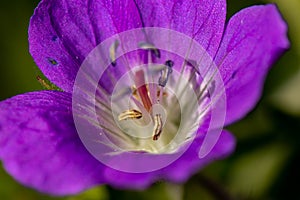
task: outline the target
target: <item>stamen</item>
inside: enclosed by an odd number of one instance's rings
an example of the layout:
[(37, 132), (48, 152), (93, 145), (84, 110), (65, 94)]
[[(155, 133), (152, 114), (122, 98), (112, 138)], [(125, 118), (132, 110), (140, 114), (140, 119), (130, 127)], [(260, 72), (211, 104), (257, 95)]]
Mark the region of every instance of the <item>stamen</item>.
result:
[(119, 41), (117, 40), (116, 39), (110, 47), (109, 50), (109, 54), (112, 66), (116, 66), (116, 52), (119, 45)]
[(153, 135), (153, 139), (154, 141), (158, 140), (162, 132), (162, 127), (163, 129), (161, 114), (156, 114), (154, 117), (154, 124)]
[(153, 44), (145, 42), (141, 42), (137, 45), (142, 49), (146, 50), (150, 50), (157, 58), (160, 58), (161, 55), (160, 54), (159, 48), (158, 50)]
[(161, 75), (159, 79), (159, 81), (158, 81), (160, 86), (165, 87), (169, 78), (169, 77), (173, 70), (172, 69), (173, 65), (174, 65), (173, 61), (169, 60), (165, 62), (165, 65), (168, 67), (166, 67), (161, 71)]
[(123, 112), (120, 115), (119, 113), (118, 120), (120, 121), (130, 119), (138, 119), (142, 118), (142, 113), (140, 111), (133, 109), (129, 109), (131, 110), (127, 110)]

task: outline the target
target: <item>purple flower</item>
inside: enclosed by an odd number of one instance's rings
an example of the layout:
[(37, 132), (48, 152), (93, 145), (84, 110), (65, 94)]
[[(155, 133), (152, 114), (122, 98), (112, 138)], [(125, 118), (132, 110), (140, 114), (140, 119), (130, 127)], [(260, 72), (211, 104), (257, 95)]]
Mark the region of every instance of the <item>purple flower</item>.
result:
[[(203, 157), (199, 156), (199, 151), (207, 136), (208, 125), (213, 114), (208, 112), (200, 116), (197, 112), (198, 107), (207, 105), (205, 98), (209, 100), (213, 94), (218, 94), (221, 90), (215, 82), (210, 81), (209, 88), (202, 88), (205, 78), (198, 70), (209, 66), (207, 62), (190, 59), (184, 59), (185, 67), (180, 66), (182, 59), (157, 48), (162, 38), (154, 34), (140, 40), (139, 49), (128, 53), (129, 68), (114, 56), (121, 47), (124, 40), (112, 42), (109, 51), (101, 51), (101, 56), (110, 58), (111, 64), (96, 85), (97, 89), (94, 99), (96, 103), (95, 109), (100, 125), (91, 123), (89, 107), (84, 107), (81, 114), (87, 113), (86, 125), (78, 126), (73, 108), (77, 106), (73, 90), (78, 80), (78, 72), (82, 64), (89, 54), (97, 45), (116, 34), (129, 30), (145, 27), (161, 27), (183, 33), (198, 42), (213, 59), (223, 83), (226, 96), (226, 111), (225, 126), (243, 117), (253, 108), (260, 97), (265, 77), (272, 64), (290, 46), (286, 34), (287, 28), (275, 5), (264, 5), (247, 8), (234, 15), (225, 27), (226, 0), (203, 1), (147, 0), (126, 1), (82, 0), (42, 0), (30, 21), (29, 34), (30, 53), (41, 70), (50, 81), (59, 87), (64, 91), (38, 91), (15, 96), (0, 103), (0, 158), (6, 171), (22, 184), (50, 194), (59, 195), (73, 194), (99, 184), (108, 184), (121, 188), (145, 188), (157, 180), (164, 180), (182, 183), (202, 167), (215, 160), (225, 157), (233, 151), (235, 144), (234, 138), (227, 130), (222, 130), (211, 150)], [(180, 156), (162, 168), (151, 171), (138, 173), (122, 171), (99, 161), (88, 152), (80, 139), (77, 132), (82, 132), (81, 127), (88, 137), (95, 130), (101, 129), (106, 137), (127, 152), (117, 152), (105, 155), (110, 157), (111, 165), (129, 167), (140, 165), (153, 166), (180, 152)], [(103, 107), (110, 106), (105, 99), (113, 94), (112, 80), (122, 78), (135, 64), (135, 60), (139, 60), (141, 64), (149, 64), (150, 60), (164, 65), (157, 65), (152, 75), (148, 70), (140, 69), (131, 71), (134, 84), (130, 84), (127, 80), (121, 81), (124, 90), (130, 89), (130, 105), (135, 104), (134, 108), (120, 110), (121, 106), (116, 108), (118, 128), (108, 121), (114, 118), (113, 114), (107, 113)], [(178, 97), (178, 102), (182, 101), (185, 107), (180, 115), (188, 119), (182, 122), (182, 134), (176, 141), (177, 146), (165, 149), (159, 147), (172, 143), (174, 138), (169, 138), (173, 128), (178, 129), (177, 101), (169, 99), (176, 96), (165, 86), (168, 84), (180, 93), (186, 90), (175, 88), (189, 85), (196, 93), (197, 105), (190, 103), (190, 96)], [(147, 123), (147, 115), (151, 123), (148, 129), (153, 136), (144, 140), (120, 133), (122, 123), (126, 125), (132, 122)], [(169, 121), (158, 111), (153, 110), (154, 101), (165, 108)], [(199, 122), (200, 126), (194, 131), (192, 126)], [(175, 43), (175, 49), (184, 45), (180, 43)], [(154, 85), (148, 80), (154, 76)], [(104, 141), (100, 141), (99, 146), (105, 146)], [(189, 79), (188, 83), (183, 84), (183, 79)], [(175, 76), (183, 68), (181, 75)]]

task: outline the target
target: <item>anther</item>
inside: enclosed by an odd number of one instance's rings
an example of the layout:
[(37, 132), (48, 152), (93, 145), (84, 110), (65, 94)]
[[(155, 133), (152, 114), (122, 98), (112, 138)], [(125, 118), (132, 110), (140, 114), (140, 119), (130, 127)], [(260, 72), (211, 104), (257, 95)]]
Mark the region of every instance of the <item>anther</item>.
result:
[(156, 114), (154, 117), (154, 124), (153, 135), (153, 139), (154, 141), (158, 140), (162, 132), (163, 125), (162, 122), (161, 114)]
[(171, 68), (174, 66), (174, 62), (171, 60), (167, 60), (165, 63), (165, 65)]
[(119, 45), (119, 41), (117, 40), (115, 40), (112, 45), (111, 45), (109, 49), (109, 53), (110, 59), (112, 66), (116, 66), (116, 52)]
[(165, 87), (169, 78), (169, 77), (173, 70), (172, 69), (173, 65), (174, 65), (173, 61), (169, 60), (165, 62), (166, 67), (161, 71), (161, 75), (158, 82), (160, 86)]
[(159, 49), (156, 48), (153, 44), (145, 42), (141, 42), (137, 45), (142, 49), (146, 50), (150, 50), (157, 58), (160, 58), (161, 55)]
[(140, 111), (133, 109), (129, 109), (131, 110), (127, 110), (119, 114), (118, 119), (120, 121), (130, 119), (138, 119), (142, 118), (142, 113)]

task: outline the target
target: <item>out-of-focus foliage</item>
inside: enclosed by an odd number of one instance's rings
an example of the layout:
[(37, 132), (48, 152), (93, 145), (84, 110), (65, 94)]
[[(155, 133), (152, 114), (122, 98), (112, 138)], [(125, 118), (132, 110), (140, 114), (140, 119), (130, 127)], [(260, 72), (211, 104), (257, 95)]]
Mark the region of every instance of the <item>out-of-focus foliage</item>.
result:
[[(104, 186), (95, 188), (73, 197), (54, 198), (37, 192), (23, 186), (15, 181), (0, 167), (0, 199), (47, 199), (61, 199), (72, 200), (81, 199), (85, 200), (132, 199), (150, 200), (155, 199), (172, 200), (217, 199), (224, 191), (226, 195), (242, 199), (297, 199), (300, 182), (300, 91), (300, 0), (274, 0), (277, 4), (289, 26), (289, 35), (292, 45), (290, 50), (275, 65), (268, 77), (262, 99), (256, 108), (244, 119), (228, 128), (236, 135), (238, 142), (236, 152), (226, 160), (216, 162), (207, 167), (197, 175), (192, 178), (184, 185), (177, 185), (161, 182), (154, 185), (146, 191), (122, 191)], [(20, 93), (42, 89), (36, 79), (40, 73), (28, 52), (27, 33), (29, 19), (39, 0), (19, 0), (13, 1), (3, 0), (0, 7), (0, 44), (1, 48), (0, 57), (0, 101)], [(228, 17), (247, 6), (272, 2), (267, 0), (261, 1), (248, 1), (228, 0)]]

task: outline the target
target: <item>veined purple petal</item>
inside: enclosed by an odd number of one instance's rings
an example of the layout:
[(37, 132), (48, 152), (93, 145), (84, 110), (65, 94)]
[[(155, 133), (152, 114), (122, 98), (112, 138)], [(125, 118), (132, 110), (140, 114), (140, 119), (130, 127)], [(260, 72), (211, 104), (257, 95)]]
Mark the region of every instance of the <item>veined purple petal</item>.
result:
[(82, 62), (90, 51), (103, 40), (117, 33), (142, 26), (136, 6), (132, 0), (97, 1), (83, 0), (42, 0), (36, 9), (30, 23), (29, 32), (29, 36), (30, 52), (36, 63), (48, 79), (65, 91), (71, 92), (75, 77)]
[(226, 16), (226, 0), (212, 0), (208, 1), (204, 0), (157, 0), (137, 0), (137, 4), (140, 11), (143, 22), (146, 27), (160, 27), (167, 28), (181, 32), (189, 36), (194, 39), (207, 50), (210, 55), (213, 57), (218, 48), (222, 37)]
[(102, 174), (103, 166), (86, 151), (77, 134), (74, 124), (71, 111), (71, 97), (68, 93), (49, 91), (41, 91), (20, 95), (4, 101), (0, 103), (0, 157), (6, 170), (16, 179), (25, 185), (32, 187), (40, 191), (52, 194), (59, 195), (74, 194), (103, 182)]
[(286, 34), (287, 30), (287, 26), (280, 15), (275, 5), (254, 6), (245, 9), (236, 14), (229, 22), (216, 59), (216, 64), (218, 65), (225, 84), (227, 99), (227, 110), (226, 125), (241, 118), (253, 108), (261, 95), (264, 80), (267, 73), (273, 63), (289, 46), (289, 42)]

